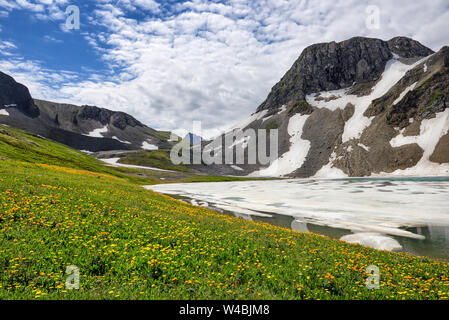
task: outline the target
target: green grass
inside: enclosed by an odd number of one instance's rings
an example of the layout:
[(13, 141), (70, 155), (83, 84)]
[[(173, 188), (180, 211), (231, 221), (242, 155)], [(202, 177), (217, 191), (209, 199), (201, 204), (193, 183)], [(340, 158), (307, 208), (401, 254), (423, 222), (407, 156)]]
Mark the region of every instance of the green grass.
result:
[(430, 96), (430, 98), (426, 105), (426, 107), (430, 107), (434, 102), (442, 96), (444, 96), (444, 93), (440, 91), (434, 91)]
[(309, 114), (314, 109), (304, 100), (302, 100), (296, 103), (289, 109), (288, 114), (290, 117), (294, 115), (299, 113), (303, 114)]
[[(269, 225), (229, 217), (204, 208), (196, 207), (144, 189), (131, 180), (115, 172), (105, 172), (101, 164), (98, 173), (85, 169), (96, 161), (80, 156), (80, 167), (76, 169), (76, 163), (65, 158), (62, 146), (58, 159), (51, 154), (32, 160), (16, 159), (12, 150), (0, 144), (0, 201), (0, 299), (443, 299), (449, 297), (449, 269), (447, 263), (356, 246), (313, 234), (303, 234)], [(370, 265), (379, 266), (381, 274), (381, 286), (379, 290), (366, 289), (366, 268)], [(80, 290), (65, 290), (66, 268), (73, 265), (80, 269)], [(18, 150), (25, 151), (32, 146), (22, 145)], [(58, 149), (49, 142), (48, 148)], [(43, 148), (44, 142), (37, 140)]]
[(105, 165), (100, 161), (91, 156), (58, 143), (26, 133), (20, 130), (2, 126), (0, 124), (0, 158), (26, 162), (53, 165), (95, 172), (111, 175), (120, 178), (125, 179), (131, 182), (142, 184), (152, 183), (153, 179), (139, 177), (128, 174), (136, 172), (135, 170), (126, 168), (114, 168)]
[(126, 157), (121, 158), (119, 162), (125, 164), (151, 167), (162, 168), (160, 169), (179, 171), (183, 172), (187, 172), (190, 170), (184, 165), (175, 165), (171, 162), (170, 155), (168, 151), (159, 150), (155, 151), (151, 151), (141, 150), (141, 151), (129, 153)]

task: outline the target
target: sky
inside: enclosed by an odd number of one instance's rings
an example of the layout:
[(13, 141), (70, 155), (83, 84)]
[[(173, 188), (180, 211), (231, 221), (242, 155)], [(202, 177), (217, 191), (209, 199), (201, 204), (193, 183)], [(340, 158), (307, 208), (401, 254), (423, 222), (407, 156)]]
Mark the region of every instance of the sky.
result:
[[(88, 104), (129, 113), (145, 124), (156, 129), (173, 131), (182, 136), (191, 131), (194, 121), (202, 121), (203, 137), (211, 137), (248, 117), (264, 101), (271, 89), (289, 69), (305, 47), (318, 42), (342, 41), (355, 36), (375, 37), (387, 40), (396, 36), (411, 37), (436, 51), (449, 43), (449, 0), (412, 1), (408, 0), (225, 0), (193, 0), (189, 1), (163, 0), (0, 0), (0, 69), (28, 87), (34, 98), (81, 105)], [(76, 11), (79, 11), (79, 26), (76, 25)]]

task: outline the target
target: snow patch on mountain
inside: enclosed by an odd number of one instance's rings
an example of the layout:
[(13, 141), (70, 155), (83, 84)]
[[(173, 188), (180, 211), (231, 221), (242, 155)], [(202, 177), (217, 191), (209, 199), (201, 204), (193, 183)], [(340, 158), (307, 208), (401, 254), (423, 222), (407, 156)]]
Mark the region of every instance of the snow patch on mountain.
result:
[(298, 114), (290, 118), (288, 128), (288, 134), (291, 136), (290, 141), (291, 145), (289, 150), (273, 162), (269, 167), (252, 173), (250, 176), (273, 176), (273, 177), (286, 175), (292, 173), (303, 165), (310, 148), (311, 143), (307, 140), (303, 140), (301, 137), (305, 123), (309, 117), (309, 115), (302, 115)]
[(131, 165), (119, 163), (120, 158), (111, 158), (107, 159), (99, 159), (103, 162), (112, 166), (117, 167), (121, 167), (137, 169), (142, 169), (155, 171), (168, 172), (173, 172), (175, 171), (161, 169), (152, 167), (143, 166)]
[(334, 179), (345, 178), (349, 177), (341, 170), (333, 166), (333, 162), (337, 159), (337, 156), (335, 152), (333, 152), (329, 160), (329, 163), (325, 165), (315, 174), (314, 178), (330, 178)]
[(409, 92), (414, 90), (418, 82), (415, 82), (415, 83), (405, 89), (400, 95), (393, 103), (393, 105), (395, 105), (399, 103)]
[(152, 151), (160, 149), (156, 146), (157, 145), (152, 144), (147, 141), (144, 141), (141, 148), (145, 150)]
[(4, 109), (0, 109), (0, 115), (9, 116), (9, 112), (8, 111)]
[(106, 125), (105, 127), (96, 129), (89, 133), (87, 136), (99, 138), (103, 138), (104, 137), (103, 134), (108, 132), (108, 126)]
[[(399, 135), (394, 138), (390, 141), (391, 146), (395, 148), (414, 143), (418, 144), (424, 151), (423, 156), (416, 166), (402, 170), (398, 170), (389, 175), (404, 175), (408, 176), (417, 175), (427, 175), (431, 176), (438, 175), (449, 175), (449, 164), (439, 164), (432, 162), (429, 160), (435, 149), (440, 139), (449, 132), (449, 109), (447, 109), (443, 112), (437, 113), (435, 118), (431, 119), (426, 119), (421, 122), (420, 135), (416, 136), (404, 136), (404, 130), (401, 131)], [(386, 175), (384, 172), (380, 175)]]
[(117, 137), (115, 136), (113, 136), (112, 139), (114, 139), (122, 143), (127, 144), (132, 144), (130, 142), (121, 140)]
[(362, 148), (366, 151), (369, 152), (370, 151), (370, 147), (367, 146), (363, 144), (359, 143), (358, 142), (358, 146)]
[[(321, 92), (317, 94), (311, 94), (306, 96), (306, 100), (311, 105), (320, 108), (326, 108), (333, 111), (337, 109), (343, 109), (349, 104), (355, 105), (355, 110), (354, 114), (346, 123), (342, 139), (344, 143), (352, 139), (358, 139), (366, 128), (370, 125), (374, 117), (365, 117), (364, 114), (372, 102), (372, 101), (381, 97), (387, 93), (406, 73), (427, 59), (427, 57), (413, 64), (409, 65), (402, 63), (396, 56), (388, 62), (380, 79), (369, 95), (360, 97), (348, 94), (349, 88), (345, 89), (325, 92)], [(317, 101), (317, 96), (327, 98), (334, 97), (333, 100), (328, 101), (321, 99)], [(414, 89), (410, 87), (409, 91)]]

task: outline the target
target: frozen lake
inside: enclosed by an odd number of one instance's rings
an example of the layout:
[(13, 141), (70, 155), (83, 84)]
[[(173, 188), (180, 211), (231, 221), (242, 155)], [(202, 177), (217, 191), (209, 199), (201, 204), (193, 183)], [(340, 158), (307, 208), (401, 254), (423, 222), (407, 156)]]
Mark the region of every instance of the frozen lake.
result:
[(193, 204), (208, 206), (245, 219), (267, 222), (303, 232), (312, 232), (351, 242), (386, 250), (405, 251), (413, 254), (445, 259), (449, 259), (449, 177), (420, 178), (369, 178), (322, 180), (289, 180), (207, 183), (157, 185), (145, 187), (154, 191), (190, 200)]

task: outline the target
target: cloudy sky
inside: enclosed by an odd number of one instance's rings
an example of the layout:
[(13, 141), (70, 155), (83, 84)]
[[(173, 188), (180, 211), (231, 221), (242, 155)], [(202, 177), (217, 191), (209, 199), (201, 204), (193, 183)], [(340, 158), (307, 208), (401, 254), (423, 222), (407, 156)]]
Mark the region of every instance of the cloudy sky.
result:
[[(386, 40), (399, 35), (411, 37), (436, 50), (449, 43), (449, 0), (416, 1), (404, 0), (222, 0), (195, 0), (189, 1), (165, 0), (0, 0), (0, 70), (11, 75), (29, 87), (33, 97), (61, 102), (93, 105), (128, 112), (146, 124), (157, 129), (172, 130), (181, 135), (192, 128), (192, 121), (202, 121), (205, 136), (213, 135), (251, 115), (266, 97), (272, 87), (290, 67), (306, 46), (319, 42), (341, 41), (354, 36), (365, 36), (381, 38)], [(76, 6), (80, 13), (80, 27), (76, 29), (76, 12), (70, 6)]]

